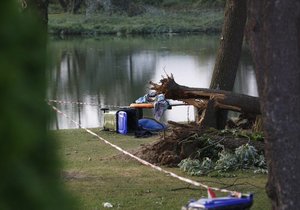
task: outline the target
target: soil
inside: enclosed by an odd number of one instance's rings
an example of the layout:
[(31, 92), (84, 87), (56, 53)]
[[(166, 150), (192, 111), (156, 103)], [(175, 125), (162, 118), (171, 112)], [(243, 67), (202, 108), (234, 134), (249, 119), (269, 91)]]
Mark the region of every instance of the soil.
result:
[[(247, 143), (255, 147), (260, 153), (264, 152), (264, 141), (258, 141), (250, 140), (249, 136), (241, 135), (242, 130), (225, 130), (221, 131), (213, 129), (208, 129), (202, 130), (195, 123), (185, 124), (181, 124), (173, 122), (168, 122), (171, 128), (157, 141), (151, 144), (142, 146), (139, 150), (134, 153), (137, 156), (151, 163), (158, 165), (165, 165), (171, 167), (176, 167), (180, 161), (188, 157), (201, 159), (208, 155), (217, 156), (220, 151), (220, 145), (226, 150), (232, 151), (236, 148)], [(202, 150), (203, 151), (199, 154), (198, 150)]]

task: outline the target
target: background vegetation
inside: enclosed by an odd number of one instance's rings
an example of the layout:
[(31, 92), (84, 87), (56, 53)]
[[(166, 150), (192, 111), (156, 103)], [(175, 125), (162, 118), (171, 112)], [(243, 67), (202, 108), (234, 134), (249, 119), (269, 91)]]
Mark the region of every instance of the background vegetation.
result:
[(215, 33), (220, 32), (223, 21), (223, 5), (225, 1), (184, 1), (174, 0), (164, 1), (160, 0), (146, 1), (139, 0), (131, 1), (117, 1), (111, 0), (109, 6), (102, 3), (95, 3), (96, 1), (90, 4), (80, 4), (77, 11), (72, 11), (72, 2), (68, 1), (67, 7), (65, 10), (57, 1), (53, 1), (49, 6), (49, 29), (50, 33), (64, 35), (68, 34), (85, 35), (112, 34), (138, 34), (173, 33), (192, 33), (196, 32)]

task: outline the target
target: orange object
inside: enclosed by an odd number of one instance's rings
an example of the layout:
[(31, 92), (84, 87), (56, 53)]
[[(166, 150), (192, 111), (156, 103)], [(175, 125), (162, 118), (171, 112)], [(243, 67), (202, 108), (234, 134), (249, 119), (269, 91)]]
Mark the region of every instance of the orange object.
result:
[(131, 106), (129, 107), (134, 108), (154, 108), (154, 105), (151, 103), (133, 103), (129, 105)]

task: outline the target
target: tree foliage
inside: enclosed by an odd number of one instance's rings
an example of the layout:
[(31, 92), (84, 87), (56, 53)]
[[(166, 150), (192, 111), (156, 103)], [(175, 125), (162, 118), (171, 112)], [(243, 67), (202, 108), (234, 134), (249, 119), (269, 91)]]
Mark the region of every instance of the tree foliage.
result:
[(57, 8), (61, 8), (63, 12), (75, 13), (79, 13), (83, 11), (83, 10), (87, 10), (86, 13), (95, 13), (95, 11), (104, 10), (105, 12), (109, 11), (110, 13), (115, 12), (120, 12), (129, 14), (130, 16), (142, 14), (145, 10), (145, 8), (153, 8), (159, 9), (176, 8), (180, 9), (183, 7), (194, 9), (199, 8), (223, 8), (225, 4), (226, 0), (49, 0), (50, 4), (55, 5), (55, 11), (62, 11)]
[(68, 197), (61, 188), (59, 164), (56, 152), (56, 145), (54, 140), (47, 133), (48, 108), (44, 101), (45, 97), (45, 87), (46, 82), (45, 69), (46, 36), (45, 31), (32, 13), (22, 13), (18, 8), (14, 1), (9, 0), (5, 0), (0, 2), (0, 21), (1, 25), (0, 34), (0, 67), (1, 71), (0, 78), (1, 95), (0, 114), (0, 134), (1, 138), (0, 153), (0, 209), (74, 209), (68, 201)]
[(203, 175), (207, 175), (213, 172), (217, 171), (217, 175), (221, 175), (225, 173), (243, 169), (252, 170), (256, 173), (267, 173), (266, 164), (265, 159), (263, 155), (258, 153), (256, 149), (252, 145), (246, 144), (236, 148), (234, 152), (230, 152), (223, 150), (218, 155), (218, 159), (214, 161), (212, 157), (205, 157), (201, 160), (197, 159), (191, 159), (189, 158), (182, 160), (179, 164), (180, 169), (192, 175), (196, 175), (198, 176)]

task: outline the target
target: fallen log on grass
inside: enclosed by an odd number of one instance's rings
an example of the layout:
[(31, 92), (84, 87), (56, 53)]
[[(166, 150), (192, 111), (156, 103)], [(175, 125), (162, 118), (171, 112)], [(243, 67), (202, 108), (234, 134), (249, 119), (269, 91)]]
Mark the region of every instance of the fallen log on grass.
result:
[(170, 77), (167, 74), (167, 78), (163, 78), (160, 82), (162, 84), (157, 84), (151, 81), (149, 82), (152, 86), (151, 89), (159, 93), (163, 93), (167, 99), (179, 100), (187, 103), (201, 109), (207, 107), (209, 101), (213, 101), (214, 108), (218, 109), (222, 109), (252, 114), (256, 115), (261, 114), (259, 103), (259, 98), (242, 94), (234, 93), (233, 92), (214, 89), (198, 88), (189, 87), (180, 85), (176, 83), (174, 79), (172, 73)]
[(216, 116), (216, 111), (221, 110), (229, 110), (242, 113), (253, 116), (259, 115), (261, 114), (259, 102), (259, 98), (243, 94), (233, 93), (233, 92), (214, 89), (198, 88), (189, 87), (180, 85), (176, 83), (172, 74), (169, 77), (167, 74), (167, 77), (160, 80), (160, 84), (157, 84), (151, 81), (149, 83), (153, 86), (150, 88), (158, 93), (163, 93), (167, 99), (179, 100), (196, 107), (200, 110), (201, 114), (201, 118), (197, 122), (205, 127), (217, 127)]

